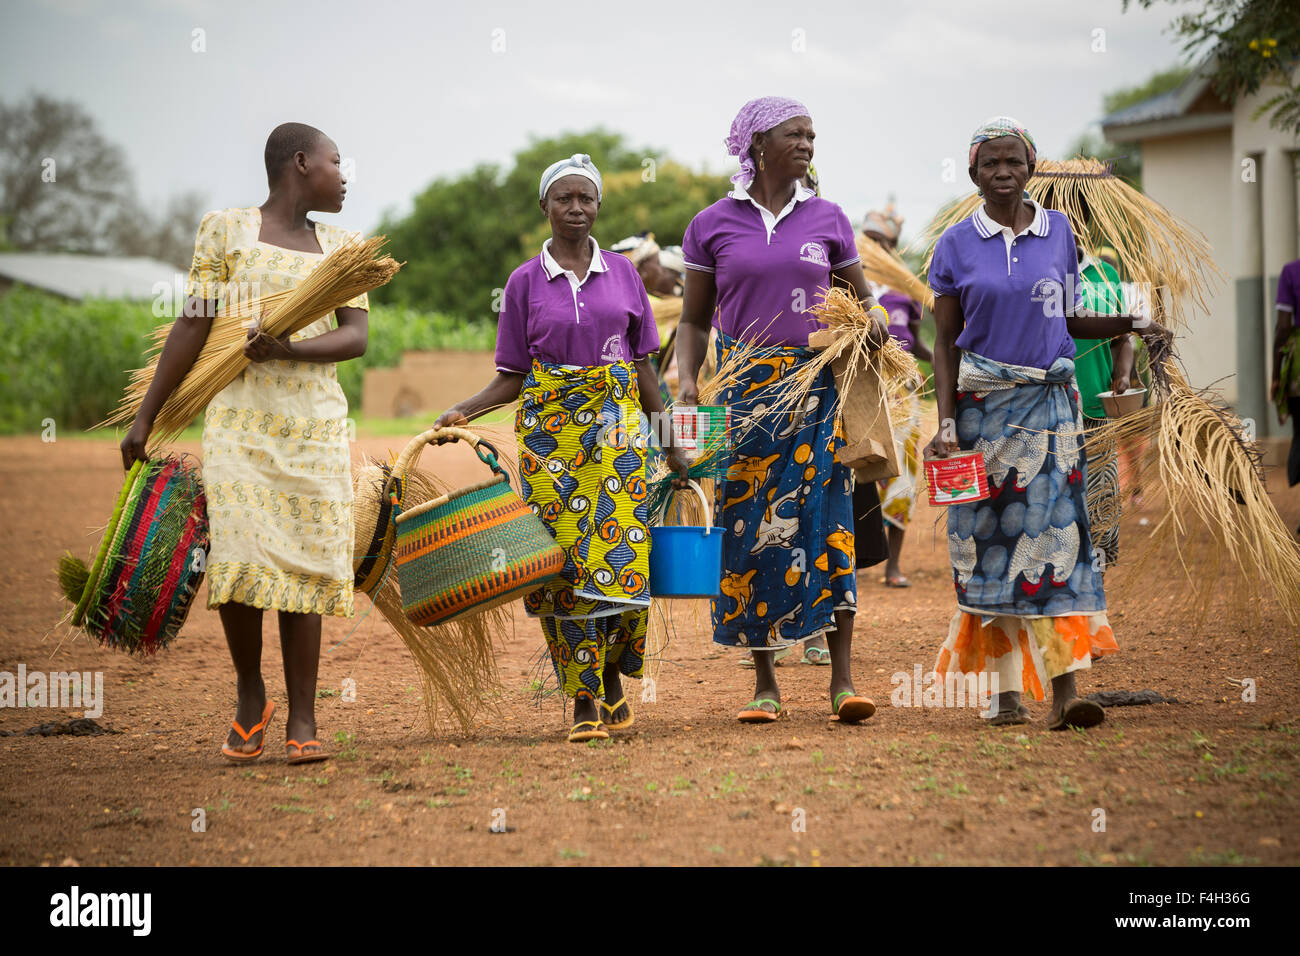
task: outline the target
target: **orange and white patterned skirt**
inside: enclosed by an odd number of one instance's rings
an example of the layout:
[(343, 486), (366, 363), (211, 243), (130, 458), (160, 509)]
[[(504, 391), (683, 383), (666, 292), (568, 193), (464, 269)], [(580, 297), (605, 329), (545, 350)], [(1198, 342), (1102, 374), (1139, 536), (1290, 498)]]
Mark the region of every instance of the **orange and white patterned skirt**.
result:
[(1045, 688), (1054, 677), (1090, 667), (1092, 658), (1118, 653), (1118, 647), (1105, 612), (1053, 617), (994, 616), (984, 625), (985, 616), (958, 610), (952, 619), (949, 634), (940, 649), (934, 670), (940, 676), (946, 673), (975, 674), (986, 672), (997, 675), (997, 692), (1022, 692), (1039, 701), (1045, 700)]

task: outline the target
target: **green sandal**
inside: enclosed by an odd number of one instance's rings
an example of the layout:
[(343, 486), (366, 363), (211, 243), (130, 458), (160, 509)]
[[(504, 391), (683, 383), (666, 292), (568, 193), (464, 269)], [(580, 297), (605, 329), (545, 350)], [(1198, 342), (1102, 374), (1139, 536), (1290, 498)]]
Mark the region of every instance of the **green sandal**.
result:
[(828, 666), (831, 662), (831, 655), (828, 648), (814, 647), (806, 647), (804, 651), (803, 658), (803, 663), (819, 666)]
[(859, 696), (853, 691), (842, 691), (833, 699), (832, 715), (837, 717), (840, 722), (849, 723), (857, 723), (873, 716), (875, 709), (875, 703), (869, 698)]
[[(752, 700), (739, 714), (738, 718), (741, 722), (754, 723), (774, 722), (785, 717), (787, 712), (783, 709), (778, 701), (766, 698)], [(773, 705), (775, 711), (768, 711), (761, 708), (765, 704)]]

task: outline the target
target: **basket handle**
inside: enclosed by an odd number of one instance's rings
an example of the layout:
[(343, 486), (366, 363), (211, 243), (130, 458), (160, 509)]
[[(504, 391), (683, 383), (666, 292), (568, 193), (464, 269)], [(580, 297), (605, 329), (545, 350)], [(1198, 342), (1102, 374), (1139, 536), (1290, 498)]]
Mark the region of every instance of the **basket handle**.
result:
[[(689, 479), (688, 484), (696, 493), (699, 497), (705, 518), (704, 535), (708, 536), (711, 532), (712, 526), (712, 510), (701, 486), (694, 479)], [(672, 489), (665, 497), (660, 519), (661, 524), (666, 517), (669, 505), (675, 492), (682, 489)]]
[[(469, 429), (455, 426), (448, 426), (440, 428), (431, 428), (414, 437), (405, 447), (392, 467), (389, 480), (385, 490), (390, 496), (395, 496), (395, 485), (405, 478), (407, 469), (415, 462), (426, 445), (437, 443), (441, 440), (464, 441), (473, 448), (481, 461), (489, 466), (494, 474), (502, 475), (506, 474), (498, 462), (498, 454), (494, 446)], [(397, 500), (393, 504), (401, 504)]]

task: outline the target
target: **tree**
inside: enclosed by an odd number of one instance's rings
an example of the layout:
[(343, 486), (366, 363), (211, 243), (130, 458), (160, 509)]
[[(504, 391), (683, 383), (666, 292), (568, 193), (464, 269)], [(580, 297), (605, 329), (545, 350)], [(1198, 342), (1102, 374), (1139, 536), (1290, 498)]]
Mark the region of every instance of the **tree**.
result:
[(35, 94), (11, 107), (0, 101), (0, 249), (153, 257), (185, 269), (191, 262), (195, 229), (205, 208), (202, 194), (187, 192), (171, 198), (160, 216), (155, 217), (138, 202), (132, 174), (120, 147), (107, 141), (99, 132), (94, 121), (79, 104)]
[(1184, 39), (1184, 50), (1191, 61), (1204, 63), (1216, 93), (1227, 102), (1234, 103), (1240, 96), (1254, 94), (1267, 85), (1279, 91), (1266, 99), (1255, 113), (1255, 119), (1268, 113), (1270, 126), (1283, 131), (1300, 134), (1300, 84), (1295, 79), (1300, 52), (1300, 16), (1294, 0), (1137, 0), (1143, 8), (1149, 8), (1158, 2), (1193, 5), (1197, 9), (1176, 16), (1171, 28)]
[(101, 137), (92, 118), (77, 104), (35, 94), (11, 107), (0, 101), (0, 208), (5, 244), (16, 249), (100, 253), (110, 252), (110, 227), (124, 206), (132, 203), (132, 179), (122, 149)]
[(156, 217), (149, 214), (134, 198), (122, 210), (110, 229), (110, 245), (114, 254), (126, 256), (147, 256), (173, 265), (180, 269), (188, 269), (192, 260), (196, 228), (206, 208), (205, 196), (195, 190), (170, 197), (162, 214)]
[(437, 179), (416, 197), (411, 213), (400, 219), (385, 217), (378, 230), (389, 236), (392, 255), (408, 263), (393, 281), (375, 292), (376, 300), (410, 305), (472, 318), (492, 318), (509, 274), (549, 236), (549, 228), (536, 203), (540, 174), (553, 162), (576, 153), (588, 153), (603, 175), (603, 202), (594, 233), (605, 247), (630, 234), (652, 230), (661, 244), (679, 243), (693, 214), (724, 194), (729, 185), (726, 177), (697, 174), (660, 156), (657, 150), (628, 148), (620, 134), (599, 129), (533, 140), (515, 155), (512, 168), (505, 173), (495, 165), (479, 165), (463, 176)]

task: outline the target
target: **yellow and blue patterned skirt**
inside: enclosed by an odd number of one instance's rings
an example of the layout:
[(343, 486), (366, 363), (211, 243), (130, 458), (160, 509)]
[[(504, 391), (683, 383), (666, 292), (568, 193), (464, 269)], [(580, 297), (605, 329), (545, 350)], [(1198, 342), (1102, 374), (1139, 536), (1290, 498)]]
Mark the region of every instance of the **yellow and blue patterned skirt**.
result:
[[(829, 366), (800, 412), (778, 416), (761, 415), (813, 353), (803, 348), (767, 347), (759, 349), (721, 399), (740, 421), (759, 413), (758, 422), (744, 432), (734, 448), (726, 479), (718, 483), (718, 525), (724, 529), (721, 595), (711, 603), (715, 643), (762, 648), (781, 648), (835, 629), (835, 611), (856, 609), (855, 554), (851, 472), (834, 455), (844, 442), (829, 411), (836, 386)], [(724, 351), (737, 343), (722, 335)]]
[(567, 696), (602, 698), (604, 668), (615, 664), (623, 675), (641, 677), (650, 600), (645, 439), (628, 425), (639, 421), (639, 395), (635, 370), (628, 362), (588, 368), (535, 363), (522, 388), (516, 421), (523, 497), (565, 550), (566, 561), (560, 576), (525, 597), (525, 610), (540, 618), (556, 673)]

